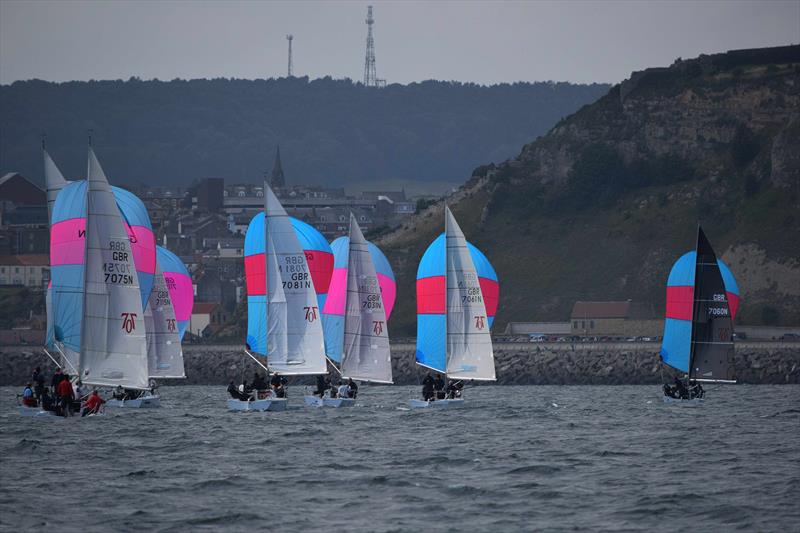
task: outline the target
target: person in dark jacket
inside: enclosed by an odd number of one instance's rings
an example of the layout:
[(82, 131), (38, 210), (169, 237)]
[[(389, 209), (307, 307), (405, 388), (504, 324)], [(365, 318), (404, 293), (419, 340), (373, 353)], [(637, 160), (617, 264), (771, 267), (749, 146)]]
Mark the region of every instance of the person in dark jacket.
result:
[(41, 397), (44, 387), (45, 379), (41, 372), (41, 368), (37, 366), (34, 371), (32, 375), (32, 382), (34, 386), (34, 394), (37, 399)]
[(444, 399), (445, 395), (444, 393), (445, 383), (441, 375), (437, 375), (434, 381), (433, 385), (435, 393), (436, 399)]
[(434, 380), (430, 373), (428, 373), (422, 382), (422, 395), (424, 400), (429, 401), (434, 399)]
[(463, 388), (463, 382), (460, 380), (449, 380), (446, 389), (446, 397), (449, 399), (453, 399), (457, 398), (461, 396), (461, 391)]
[(235, 386), (233, 381), (230, 381), (227, 391), (231, 397), (231, 398), (242, 401), (247, 401), (248, 399), (247, 395), (241, 393)]
[(54, 393), (58, 390), (57, 389), (58, 385), (63, 378), (63, 376), (61, 368), (57, 368), (53, 375), (51, 379), (51, 387)]
[(349, 378), (348, 383), (348, 385), (350, 389), (349, 393), (349, 397), (354, 399), (357, 397), (358, 391), (358, 386), (355, 381), (351, 378)]
[(253, 381), (252, 386), (255, 390), (260, 391), (267, 390), (268, 386), (262, 375), (258, 372), (255, 372)]
[(53, 398), (50, 394), (47, 388), (44, 388), (42, 393), (41, 400), (41, 408), (46, 411), (51, 411), (55, 410), (55, 407)]
[(286, 398), (286, 388), (285, 386), (288, 381), (285, 377), (281, 376), (276, 372), (271, 376), (270, 384), (276, 397), (279, 398)]
[(330, 380), (327, 376), (323, 375), (318, 375), (316, 380), (316, 384), (317, 388), (312, 394), (321, 398), (324, 396), (325, 391), (331, 388), (331, 384)]

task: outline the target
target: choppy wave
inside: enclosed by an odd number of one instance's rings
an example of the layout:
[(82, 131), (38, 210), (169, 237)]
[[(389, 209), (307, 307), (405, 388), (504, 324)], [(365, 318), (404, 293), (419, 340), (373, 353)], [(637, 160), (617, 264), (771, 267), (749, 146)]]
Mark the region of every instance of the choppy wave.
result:
[(227, 413), (224, 387), (162, 387), (162, 409), (147, 411), (109, 410), (108, 416), (92, 419), (22, 419), (16, 415), (13, 388), (0, 389), (0, 530), (230, 531), (384, 531), (643, 530), (668, 528), (678, 530), (786, 530), (796, 524), (800, 472), (788, 466), (800, 464), (800, 441), (797, 437), (799, 386), (740, 386), (717, 389), (702, 408), (690, 410), (661, 405), (658, 387), (476, 387), (469, 390), (467, 410), (404, 411), (407, 399), (419, 392), (414, 387), (362, 387), (358, 405), (352, 409), (304, 409), (299, 388), (291, 399), (296, 408), (283, 413)]

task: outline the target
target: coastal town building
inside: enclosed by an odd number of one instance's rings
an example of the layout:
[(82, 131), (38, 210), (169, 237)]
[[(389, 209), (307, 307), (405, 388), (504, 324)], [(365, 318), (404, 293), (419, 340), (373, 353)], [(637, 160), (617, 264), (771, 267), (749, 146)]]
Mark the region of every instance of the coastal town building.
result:
[(24, 254), (22, 255), (4, 255), (0, 256), (0, 286), (22, 286), (37, 290), (44, 290), (50, 279), (50, 273), (49, 256), (42, 254)]
[(636, 303), (628, 301), (607, 301), (603, 302), (591, 301), (576, 301), (573, 307), (570, 318), (571, 324), (570, 334), (578, 336), (656, 336), (661, 334), (663, 327), (663, 320), (657, 317), (655, 311), (652, 307), (642, 303)]

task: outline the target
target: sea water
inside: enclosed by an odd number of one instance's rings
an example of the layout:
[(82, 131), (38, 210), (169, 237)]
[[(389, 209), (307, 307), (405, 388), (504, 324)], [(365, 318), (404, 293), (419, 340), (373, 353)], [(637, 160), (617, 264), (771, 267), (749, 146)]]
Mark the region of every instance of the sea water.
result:
[(105, 416), (67, 419), (20, 418), (13, 397), (22, 390), (0, 388), (0, 529), (11, 531), (347, 531), (416, 531), (623, 530), (721, 531), (726, 530), (797, 531), (800, 524), (800, 386), (741, 386), (711, 389), (702, 408), (665, 407), (656, 386), (483, 386), (465, 390), (466, 408), (459, 410), (407, 410), (407, 400), (419, 393), (418, 387), (363, 387), (356, 406), (350, 409), (304, 408), (302, 386), (290, 390), (290, 410), (279, 413), (233, 413), (226, 411), (225, 386), (161, 387), (162, 408), (150, 410), (107, 409)]

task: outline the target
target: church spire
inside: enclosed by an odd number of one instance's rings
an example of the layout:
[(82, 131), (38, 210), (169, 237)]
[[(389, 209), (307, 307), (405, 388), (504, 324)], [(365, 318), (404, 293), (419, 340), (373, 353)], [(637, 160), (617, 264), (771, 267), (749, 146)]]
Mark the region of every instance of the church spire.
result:
[(282, 167), (280, 155), (280, 149), (279, 144), (277, 147), (274, 165), (272, 170), (270, 182), (273, 189), (279, 189), (285, 187), (285, 180), (284, 173)]

